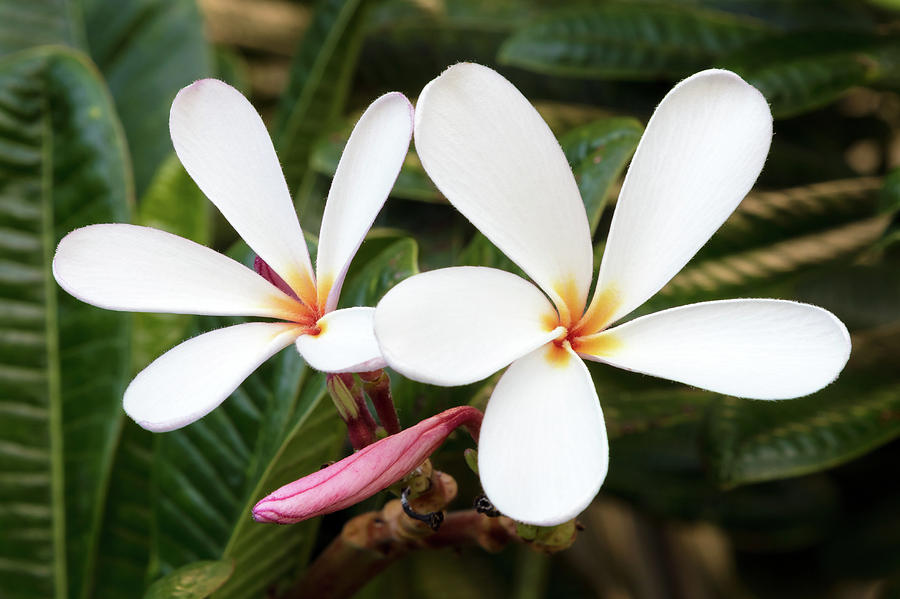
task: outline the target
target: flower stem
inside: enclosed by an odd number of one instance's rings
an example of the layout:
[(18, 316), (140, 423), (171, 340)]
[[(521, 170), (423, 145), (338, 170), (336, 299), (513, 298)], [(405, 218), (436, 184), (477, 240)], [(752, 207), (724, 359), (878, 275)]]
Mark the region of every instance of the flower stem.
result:
[[(342, 599), (350, 597), (376, 575), (409, 552), (420, 549), (473, 546), (479, 546), (489, 551), (498, 551), (511, 541), (520, 541), (515, 532), (515, 523), (505, 517), (491, 518), (471, 510), (448, 513), (436, 532), (426, 523), (407, 516), (400, 500), (392, 500), (381, 511), (362, 514), (347, 522), (342, 531), (308, 568), (304, 576), (281, 599), (298, 599), (314, 597), (318, 599)], [(447, 474), (435, 470), (430, 490), (409, 501), (409, 507), (419, 513), (439, 512), (456, 496), (456, 481)]]
[(389, 375), (382, 369), (373, 371), (357, 373), (362, 383), (365, 391), (371, 399), (379, 419), (387, 434), (391, 435), (400, 432), (401, 428), (392, 396)]

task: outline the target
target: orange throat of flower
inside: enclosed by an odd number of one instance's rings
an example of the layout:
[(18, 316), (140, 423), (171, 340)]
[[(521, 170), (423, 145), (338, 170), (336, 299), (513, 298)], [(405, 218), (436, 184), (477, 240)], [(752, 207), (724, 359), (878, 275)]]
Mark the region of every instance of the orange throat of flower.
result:
[(618, 295), (614, 288), (610, 287), (596, 294), (591, 303), (577, 321), (572, 316), (571, 308), (578, 305), (571, 287), (566, 294), (560, 294), (565, 307), (544, 316), (543, 323), (549, 332), (560, 328), (560, 334), (549, 344), (547, 358), (551, 364), (561, 366), (566, 364), (571, 352), (599, 357), (610, 355), (620, 346), (620, 342), (615, 335), (605, 330), (620, 302)]

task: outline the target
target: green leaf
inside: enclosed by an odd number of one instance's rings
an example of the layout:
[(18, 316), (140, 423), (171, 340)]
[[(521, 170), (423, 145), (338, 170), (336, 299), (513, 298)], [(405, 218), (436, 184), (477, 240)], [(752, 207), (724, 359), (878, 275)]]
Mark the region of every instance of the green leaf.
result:
[(651, 311), (692, 302), (726, 298), (748, 293), (758, 294), (762, 285), (781, 284), (813, 269), (854, 255), (872, 246), (883, 234), (891, 216), (878, 213), (878, 192), (882, 183), (877, 177), (829, 182), (774, 192), (759, 192), (749, 195), (694, 259), (659, 292), (643, 309)]
[(138, 224), (164, 230), (168, 232), (191, 240), (201, 244), (208, 244), (211, 236), (210, 215), (210, 202), (182, 167), (175, 154), (171, 153), (156, 174), (151, 185), (141, 200), (137, 218)]
[[(255, 484), (227, 544), (224, 555), (235, 559), (237, 572), (217, 595), (217, 599), (260, 596), (277, 581), (305, 566), (312, 551), (320, 519), (316, 519), (289, 526), (260, 524), (252, 521), (248, 515), (253, 505), (268, 493), (294, 480), (319, 470), (323, 465), (337, 459), (339, 450), (346, 438), (346, 429), (325, 391), (325, 376), (317, 372), (305, 386), (298, 400), (298, 408), (289, 420), (282, 442)], [(293, 347), (288, 349), (291, 360), (300, 361)]]
[(227, 581), (234, 571), (234, 560), (220, 560), (218, 561), (200, 561), (181, 567), (168, 575), (152, 584), (144, 595), (144, 599), (204, 599), (218, 589)]
[(92, 594), (92, 599), (116, 599), (133, 594), (143, 587), (150, 555), (150, 516), (151, 494), (150, 479), (152, 455), (153, 434), (141, 428), (130, 419), (124, 418), (124, 426), (113, 466), (98, 555)]
[(524, 272), (503, 253), (486, 237), (479, 230), (459, 254), (455, 262), (459, 265), (483, 266), (508, 271), (524, 277)]
[(877, 386), (866, 380), (859, 380), (851, 374), (846, 374), (837, 383), (810, 397), (778, 402), (765, 402), (723, 397), (710, 414), (707, 433), (708, 447), (714, 475), (721, 485), (728, 487), (759, 481), (783, 478), (822, 470), (864, 454), (900, 435), (900, 386), (896, 382)]
[(293, 190), (299, 187), (308, 170), (311, 152), (315, 142), (342, 112), (362, 41), (365, 0), (318, 0), (312, 21), (302, 39), (291, 66), (288, 88), (282, 97), (273, 135), (289, 188)]
[(870, 3), (876, 4), (890, 10), (900, 11), (900, 0), (869, 0)]
[(0, 54), (45, 44), (63, 44), (88, 53), (100, 69), (111, 92), (124, 129), (133, 163), (135, 184), (139, 197), (144, 193), (157, 168), (172, 150), (167, 128), (169, 108), (177, 91), (195, 80), (212, 74), (211, 56), (204, 37), (202, 20), (194, 0), (41, 0), (33, 1), (1, 0), (0, 5)]
[(561, 10), (521, 29), (503, 44), (497, 59), (502, 63), (550, 75), (608, 79), (630, 79), (679, 78), (708, 66), (720, 56), (731, 52), (750, 42), (765, 37), (770, 31), (765, 25), (752, 19), (717, 12), (673, 7), (657, 4), (625, 3), (612, 2), (585, 8)]
[[(155, 491), (151, 572), (165, 574), (184, 564), (204, 559), (233, 558), (236, 562), (235, 573), (217, 596), (230, 597), (256, 596), (305, 560), (316, 532), (318, 520), (282, 527), (255, 523), (250, 517), (250, 508), (267, 493), (292, 480), (317, 470), (321, 464), (333, 459), (338, 445), (344, 440), (343, 425), (325, 395), (324, 377), (308, 370), (292, 346), (271, 359), (247, 379), (219, 408), (191, 426), (158, 437), (153, 466), (153, 483)], [(203, 318), (203, 330), (233, 322), (222, 318)]]
[(886, 176), (880, 193), (879, 204), (879, 211), (887, 213), (894, 213), (900, 210), (900, 168), (895, 168)]
[(781, 30), (788, 31), (799, 31), (815, 29), (832, 31), (847, 30), (869, 30), (874, 27), (873, 16), (862, 3), (852, 0), (816, 0), (813, 4), (808, 0), (673, 0), (676, 2), (757, 18)]
[(0, 448), (0, 530), (0, 595), (11, 598), (88, 596), (113, 455), (122, 423), (121, 399), (129, 373), (129, 318), (124, 315), (93, 308), (60, 291), (51, 274), (51, 262), (58, 239), (73, 229), (95, 222), (127, 221), (132, 193), (124, 140), (110, 99), (95, 69), (81, 55), (57, 47), (17, 53), (0, 61), (0, 283), (0, 389), (2, 417)]
[(359, 261), (360, 256), (354, 259), (354, 264), (358, 264), (357, 268), (349, 272), (341, 292), (340, 301), (341, 307), (364, 306), (375, 306), (385, 293), (398, 283), (418, 272), (417, 258), (418, 254), (418, 246), (413, 238), (403, 237), (389, 245), (367, 261)]
[(761, 91), (771, 103), (773, 114), (778, 118), (793, 116), (827, 105), (854, 86), (868, 85), (884, 77), (896, 75), (896, 48), (873, 36), (864, 35), (811, 32), (807, 33), (793, 33), (783, 37), (749, 45), (722, 59), (719, 65), (736, 72)]
[(177, 91), (198, 79), (212, 75), (213, 67), (211, 53), (204, 36), (203, 22), (195, 0), (80, 0), (83, 4), (85, 34), (90, 54), (102, 72), (110, 89), (125, 130), (134, 167), (135, 186), (139, 197), (143, 196), (157, 169), (172, 151), (168, 128), (169, 109)]
[(571, 130), (559, 140), (567, 159), (573, 169), (585, 207), (591, 231), (595, 231), (607, 202), (610, 188), (622, 172), (633, 154), (643, 132), (643, 127), (638, 121), (628, 118), (615, 118), (597, 121)]
[(68, 0), (31, 0), (24, 2), (13, 0), (0, 0), (0, 56), (41, 45), (59, 44), (83, 49), (84, 43), (83, 39), (84, 33), (74, 24), (80, 21), (80, 6)]
[[(164, 230), (204, 245), (209, 244), (211, 235), (210, 203), (183, 168), (175, 155), (171, 154), (163, 164), (140, 203), (137, 218), (138, 224)], [(135, 369), (141, 369), (157, 357), (184, 339), (193, 319), (191, 315), (152, 313), (135, 313), (134, 342)]]

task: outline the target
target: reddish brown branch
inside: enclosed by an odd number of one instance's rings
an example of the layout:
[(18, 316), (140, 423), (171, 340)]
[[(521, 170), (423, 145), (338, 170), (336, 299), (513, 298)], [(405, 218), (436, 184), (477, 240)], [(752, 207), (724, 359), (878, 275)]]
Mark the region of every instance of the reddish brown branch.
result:
[[(448, 513), (438, 532), (431, 530), (426, 523), (407, 517), (399, 500), (392, 500), (380, 511), (361, 515), (349, 521), (342, 531), (308, 568), (303, 577), (282, 599), (343, 599), (351, 596), (376, 575), (408, 553), (417, 549), (474, 546), (480, 546), (489, 551), (497, 551), (513, 540), (519, 540), (515, 533), (515, 524), (507, 518), (489, 518), (472, 510)], [(412, 508), (422, 513), (442, 510), (456, 495), (456, 483), (449, 475), (435, 471), (430, 489), (410, 502)]]

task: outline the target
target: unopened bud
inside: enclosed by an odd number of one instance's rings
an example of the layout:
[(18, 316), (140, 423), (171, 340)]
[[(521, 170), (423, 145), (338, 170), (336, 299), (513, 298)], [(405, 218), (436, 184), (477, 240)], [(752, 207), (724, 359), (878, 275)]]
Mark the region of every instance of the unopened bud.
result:
[(462, 406), (445, 411), (397, 434), (381, 439), (334, 464), (289, 484), (265, 497), (253, 509), (253, 516), (257, 521), (290, 524), (342, 509), (370, 497), (400, 480), (416, 468), (437, 449), (451, 432), (460, 426), (466, 426), (476, 441), (483, 416), (479, 410), (468, 406)]

